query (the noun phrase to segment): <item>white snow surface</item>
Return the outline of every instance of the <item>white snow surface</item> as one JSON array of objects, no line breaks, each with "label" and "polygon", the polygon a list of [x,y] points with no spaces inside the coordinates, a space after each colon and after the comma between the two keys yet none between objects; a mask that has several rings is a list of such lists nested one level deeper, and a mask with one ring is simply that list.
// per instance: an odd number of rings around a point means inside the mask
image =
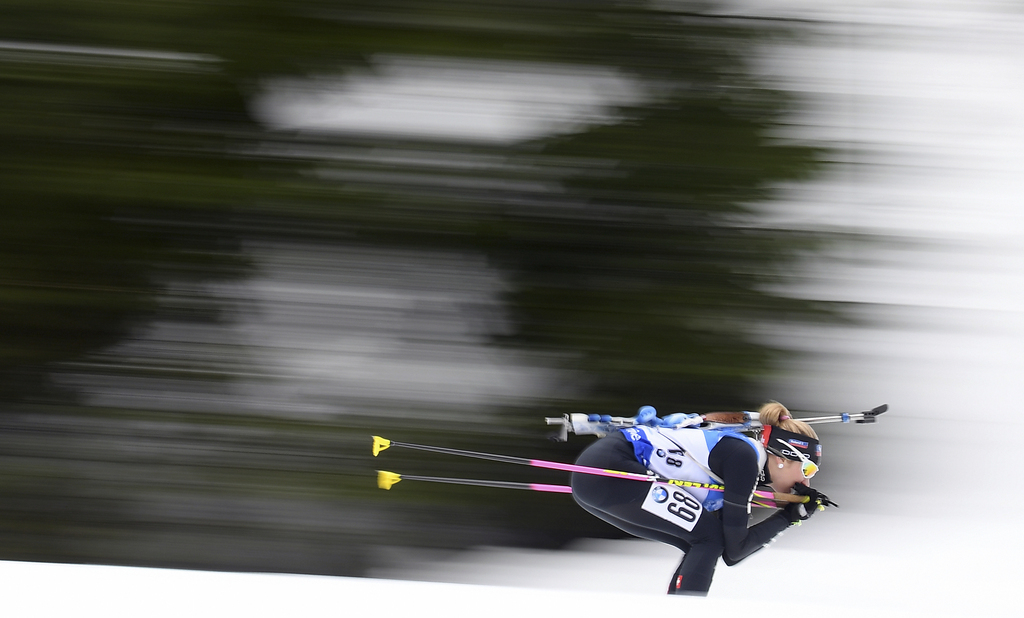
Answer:
[{"label": "white snow surface", "polygon": [[[814,551],[771,547],[731,570],[720,566],[709,598],[676,597],[663,594],[662,587],[677,558],[674,549],[642,541],[589,542],[585,547],[560,552],[484,550],[454,566],[469,583],[268,574],[250,574],[82,565],[0,562],[0,614],[5,616],[162,617],[402,616],[437,615],[452,617],[588,616],[665,615],[737,615],[741,612],[802,613],[839,618],[849,616],[1019,616],[1006,601],[1014,583],[1014,571],[996,563],[986,567],[985,555],[969,556],[950,543],[932,543],[932,554],[907,553],[892,533],[878,532],[889,520],[867,518],[848,532],[852,539],[888,538],[892,543],[889,553]],[[939,539],[955,537],[943,526]],[[780,588],[782,577],[793,582]]]}]

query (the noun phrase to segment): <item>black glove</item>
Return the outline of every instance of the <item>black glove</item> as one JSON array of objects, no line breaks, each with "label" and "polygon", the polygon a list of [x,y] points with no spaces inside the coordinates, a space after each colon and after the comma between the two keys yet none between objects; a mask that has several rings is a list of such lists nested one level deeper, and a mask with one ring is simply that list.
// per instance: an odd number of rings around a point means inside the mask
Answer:
[{"label": "black glove", "polygon": [[793,487],[793,490],[796,494],[810,497],[806,505],[808,511],[813,510],[824,510],[825,507],[830,506],[838,508],[838,505],[832,501],[823,493],[809,486],[801,484],[798,484]]},{"label": "black glove", "polygon": [[782,510],[783,515],[787,518],[790,523],[796,523],[804,521],[810,518],[817,509],[813,507],[808,503],[788,503]]}]

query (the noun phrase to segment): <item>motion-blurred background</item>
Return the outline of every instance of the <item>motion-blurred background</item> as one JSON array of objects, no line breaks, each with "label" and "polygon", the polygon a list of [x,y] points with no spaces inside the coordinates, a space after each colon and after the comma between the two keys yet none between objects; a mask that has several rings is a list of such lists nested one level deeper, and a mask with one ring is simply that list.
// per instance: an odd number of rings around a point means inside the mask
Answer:
[{"label": "motion-blurred background", "polygon": [[[570,462],[590,440],[551,443],[543,418],[574,411],[629,416],[642,404],[666,413],[748,409],[775,398],[797,410],[858,411],[888,402],[894,408],[876,427],[826,427],[822,487],[838,487],[862,514],[881,483],[901,483],[899,496],[917,499],[942,482],[971,482],[970,465],[936,468],[936,449],[911,437],[924,427],[951,438],[962,463],[984,445],[961,433],[966,415],[986,412],[1002,437],[1020,427],[1010,410],[1020,395],[1022,115],[1020,13],[1010,4],[881,7],[854,1],[826,9],[795,1],[757,5],[680,1],[181,0],[174,2],[1,0],[0,33],[0,559],[354,575],[400,563],[407,549],[457,550],[483,545],[557,549],[576,539],[620,536],[563,496],[406,482],[386,493],[376,488],[376,468],[410,474],[565,483],[563,474],[398,450],[374,460],[369,436]],[[886,512],[912,516],[908,499],[893,499]]]}]

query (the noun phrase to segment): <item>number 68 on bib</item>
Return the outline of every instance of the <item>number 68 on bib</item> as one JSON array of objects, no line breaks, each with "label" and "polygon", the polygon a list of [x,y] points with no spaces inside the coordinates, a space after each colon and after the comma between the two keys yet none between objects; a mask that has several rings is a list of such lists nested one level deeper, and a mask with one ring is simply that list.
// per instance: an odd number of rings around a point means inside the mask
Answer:
[{"label": "number 68 on bib", "polygon": [[688,531],[692,531],[703,510],[701,503],[680,487],[660,482],[654,482],[642,505],[642,509]]}]

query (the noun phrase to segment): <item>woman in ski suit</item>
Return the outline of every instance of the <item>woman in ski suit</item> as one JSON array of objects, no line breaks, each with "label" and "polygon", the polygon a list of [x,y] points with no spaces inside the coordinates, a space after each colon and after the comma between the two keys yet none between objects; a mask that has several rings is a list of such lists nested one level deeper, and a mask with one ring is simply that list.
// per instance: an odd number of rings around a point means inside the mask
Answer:
[{"label": "woman in ski suit", "polygon": [[[669,594],[707,595],[719,556],[731,567],[759,549],[792,524],[808,517],[828,499],[809,487],[807,478],[815,473],[821,452],[816,433],[809,425],[791,418],[787,408],[775,401],[761,406],[762,444],[733,430],[714,430],[637,426],[616,431],[595,442],[582,452],[576,464],[604,469],[642,473],[653,472],[662,478],[724,485],[724,492],[577,473],[572,474],[573,497],[586,511],[632,535],[673,545],[685,553],[669,586]],[[809,507],[791,503],[761,523],[748,528],[751,500],[760,481],[777,493],[795,492],[812,497]]]}]

